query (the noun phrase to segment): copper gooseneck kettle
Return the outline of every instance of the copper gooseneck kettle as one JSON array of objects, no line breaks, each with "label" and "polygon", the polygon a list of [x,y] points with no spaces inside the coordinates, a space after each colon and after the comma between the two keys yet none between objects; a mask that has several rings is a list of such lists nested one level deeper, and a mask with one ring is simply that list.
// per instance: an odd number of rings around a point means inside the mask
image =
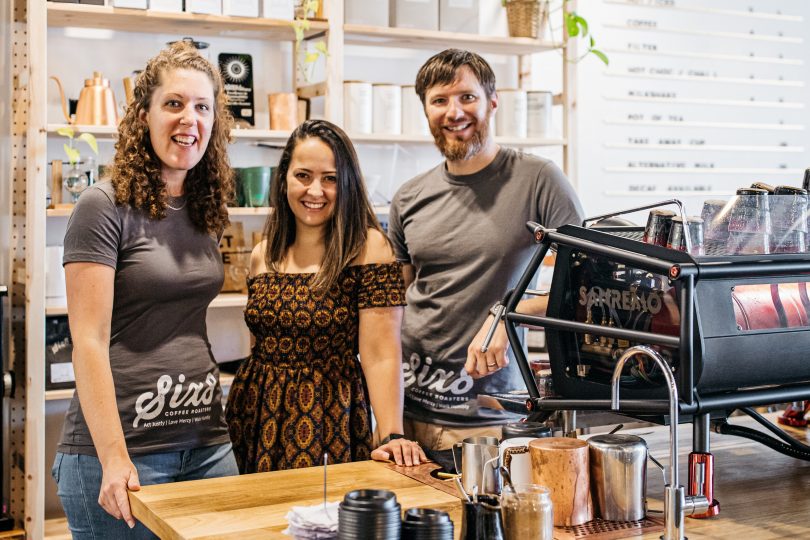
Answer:
[{"label": "copper gooseneck kettle", "polygon": [[56,76],[49,77],[57,83],[60,94],[63,113],[68,124],[85,125],[102,125],[115,126],[118,122],[118,116],[115,98],[108,79],[104,79],[100,72],[94,72],[93,78],[85,80],[84,86],[80,93],[74,119],[69,115],[65,96],[61,82]]}]

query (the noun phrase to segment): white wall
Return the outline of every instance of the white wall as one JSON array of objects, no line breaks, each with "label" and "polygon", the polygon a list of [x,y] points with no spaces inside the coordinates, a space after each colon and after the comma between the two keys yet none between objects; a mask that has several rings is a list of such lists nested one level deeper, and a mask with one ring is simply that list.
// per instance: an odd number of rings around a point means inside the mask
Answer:
[{"label": "white wall", "polygon": [[[610,56],[610,68],[590,57],[579,64],[578,121],[579,189],[587,214],[596,214],[674,197],[684,200],[689,213],[699,213],[702,200],[733,194],[734,190],[760,180],[773,185],[801,185],[803,169],[808,165],[808,85],[810,81],[807,22],[810,4],[793,0],[753,0],[744,3],[732,0],[591,0],[579,2],[581,14],[587,18],[601,48]],[[649,147],[664,143],[670,148]]]}]

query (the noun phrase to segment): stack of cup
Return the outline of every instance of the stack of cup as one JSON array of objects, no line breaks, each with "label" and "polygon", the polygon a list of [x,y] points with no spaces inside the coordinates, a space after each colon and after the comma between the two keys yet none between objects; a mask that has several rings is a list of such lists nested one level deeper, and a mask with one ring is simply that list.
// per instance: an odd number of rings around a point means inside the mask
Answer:
[{"label": "stack of cup", "polygon": [[763,189],[753,188],[740,188],[737,192],[729,217],[729,229],[728,250],[729,254],[770,254],[771,221],[768,191]]},{"label": "stack of cup", "polygon": [[728,239],[729,234],[728,227],[730,207],[725,200],[706,200],[703,205],[701,217],[704,221],[704,241],[713,243],[715,242],[725,245]]},{"label": "stack of cup", "polygon": [[647,224],[644,231],[643,242],[646,243],[666,247],[668,240],[672,223],[672,218],[676,215],[673,211],[658,209],[652,209],[649,214]]},{"label": "stack of cup", "polygon": [[693,255],[704,255],[704,221],[701,217],[688,216],[685,223],[681,216],[674,216],[671,221],[672,223],[666,248],[682,251],[687,251],[686,235],[688,234],[691,242],[689,252]]},{"label": "stack of cup", "polygon": [[772,253],[802,253],[806,251],[807,223],[806,216],[808,201],[808,194],[807,190],[790,186],[777,186],[774,191],[774,196],[770,197],[771,201],[772,235]]},{"label": "stack of cup", "polygon": [[454,530],[453,523],[449,516],[446,512],[438,510],[422,508],[413,508],[406,511],[402,523],[402,540],[452,540]]},{"label": "stack of cup", "polygon": [[381,540],[399,540],[401,531],[400,506],[394,493],[386,490],[356,490],[347,493],[339,506],[338,537],[341,540],[370,539]]}]

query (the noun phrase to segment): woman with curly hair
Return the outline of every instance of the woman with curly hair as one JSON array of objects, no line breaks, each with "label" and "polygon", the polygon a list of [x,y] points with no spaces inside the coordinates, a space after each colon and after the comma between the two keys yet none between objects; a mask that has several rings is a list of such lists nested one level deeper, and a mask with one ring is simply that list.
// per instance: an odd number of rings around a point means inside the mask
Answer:
[{"label": "woman with curly hair", "polygon": [[[230,392],[226,414],[237,460],[243,473],[306,467],[322,463],[324,452],[336,463],[385,458],[410,467],[426,459],[419,445],[402,437],[403,382],[399,334],[404,298],[401,267],[369,204],[353,144],[340,128],[324,120],[310,120],[297,127],[284,148],[271,189],[270,200],[275,212],[267,219],[265,238],[252,252],[245,320],[255,339],[250,357],[240,366]],[[370,405],[377,421],[378,442],[373,440]]]},{"label": "woman with curly hair", "polygon": [[179,42],[152,58],[135,83],[134,98],[120,124],[111,182],[98,183],[83,192],[69,220],[64,241],[64,263],[77,392],[70,403],[53,469],[58,491],[74,539],[153,538],[153,534],[132,518],[127,492],[143,485],[238,474],[222,409],[218,369],[207,338],[205,320],[208,303],[217,295],[225,278],[217,240],[228,223],[226,203],[232,196],[234,182],[226,151],[232,120],[226,109],[222,82],[217,69],[190,47]]}]

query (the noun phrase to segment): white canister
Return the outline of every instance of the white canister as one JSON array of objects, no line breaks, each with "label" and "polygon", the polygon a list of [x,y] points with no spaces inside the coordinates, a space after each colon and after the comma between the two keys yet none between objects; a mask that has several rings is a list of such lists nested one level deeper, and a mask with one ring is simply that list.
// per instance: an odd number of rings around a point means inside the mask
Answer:
[{"label": "white canister", "polygon": [[344,81],[344,129],[350,134],[368,134],[372,133],[373,122],[372,91],[372,87],[371,83],[358,81]]},{"label": "white canister", "polygon": [[392,134],[397,135],[401,133],[402,104],[402,95],[400,85],[378,83],[373,85],[373,132],[379,134]]},{"label": "white canister", "polygon": [[528,137],[549,137],[551,133],[553,97],[551,92],[547,91],[528,91],[527,96],[528,126]]},{"label": "white canister", "polygon": [[422,103],[413,85],[403,85],[402,90],[402,133],[406,135],[430,135],[429,127]]},{"label": "white canister", "polygon": [[45,252],[45,294],[46,298],[64,299],[66,296],[65,275],[63,267],[63,246],[60,245],[56,246],[47,246]]},{"label": "white canister", "polygon": [[496,114],[496,131],[498,136],[505,137],[527,137],[527,93],[523,90],[511,89],[497,90],[498,100],[498,108]]}]

